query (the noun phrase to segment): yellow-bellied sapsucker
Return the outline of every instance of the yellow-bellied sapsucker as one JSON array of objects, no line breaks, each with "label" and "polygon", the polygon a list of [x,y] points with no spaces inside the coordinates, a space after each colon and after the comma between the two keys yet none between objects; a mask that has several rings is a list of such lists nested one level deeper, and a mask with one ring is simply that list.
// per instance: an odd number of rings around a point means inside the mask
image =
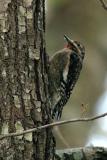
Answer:
[{"label": "yellow-bellied sapsucker", "polygon": [[50,86],[50,91],[52,102],[52,118],[60,119],[62,112],[62,110],[64,106],[67,102],[79,76],[80,72],[82,68],[83,61],[85,52],[85,48],[84,47],[80,42],[74,41],[70,39],[65,35],[64,34],[64,38],[65,38],[67,42],[67,46],[63,49],[54,54],[54,55],[50,60],[49,70]]}]

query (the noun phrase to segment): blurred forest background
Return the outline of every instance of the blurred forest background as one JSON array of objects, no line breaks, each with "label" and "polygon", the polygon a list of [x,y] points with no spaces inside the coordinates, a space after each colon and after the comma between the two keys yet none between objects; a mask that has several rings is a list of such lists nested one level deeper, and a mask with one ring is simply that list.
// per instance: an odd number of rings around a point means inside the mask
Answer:
[{"label": "blurred forest background", "polygon": [[[106,112],[107,108],[107,102],[105,102],[106,106],[104,107],[103,112],[101,109],[103,104],[103,97],[102,99],[102,104],[100,98],[104,96],[102,95],[105,94],[107,87],[106,80],[105,80],[107,72],[107,11],[105,11],[98,0],[46,0],[47,4],[46,8],[47,28],[46,35],[47,51],[50,56],[54,54],[54,52],[58,51],[64,47],[64,42],[63,35],[66,34],[72,39],[79,41],[85,46],[86,52],[84,61],[84,65],[80,76],[75,88],[74,89],[70,99],[63,111],[62,119],[78,118],[83,117],[91,116],[99,113]],[[94,139],[103,141],[107,136],[107,127],[102,128],[105,119],[107,125],[107,119],[104,118],[103,120],[94,122],[69,124],[69,125],[62,126],[55,129],[55,135],[57,139],[57,148],[80,147],[89,144],[98,145],[98,143],[94,143]],[[107,96],[104,100],[107,101]],[[100,105],[98,104],[100,100]]]}]

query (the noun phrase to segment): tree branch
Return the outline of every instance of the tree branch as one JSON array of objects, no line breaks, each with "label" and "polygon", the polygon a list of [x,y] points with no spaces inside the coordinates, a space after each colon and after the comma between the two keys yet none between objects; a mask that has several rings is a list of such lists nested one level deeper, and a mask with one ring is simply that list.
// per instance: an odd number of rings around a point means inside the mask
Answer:
[{"label": "tree branch", "polygon": [[103,0],[98,0],[101,2],[102,6],[106,11],[107,9],[107,5],[105,1]]},{"label": "tree branch", "polygon": [[79,122],[86,122],[93,121],[100,118],[107,116],[107,111],[106,113],[98,115],[99,116],[94,116],[90,118],[86,118],[72,119],[61,121],[55,122],[41,126],[39,127],[26,130],[23,131],[19,133],[18,132],[14,133],[5,134],[0,136],[0,140],[2,140],[2,139],[10,137],[23,135],[31,132],[35,132],[39,130],[45,129],[51,127],[57,126],[70,123]]}]

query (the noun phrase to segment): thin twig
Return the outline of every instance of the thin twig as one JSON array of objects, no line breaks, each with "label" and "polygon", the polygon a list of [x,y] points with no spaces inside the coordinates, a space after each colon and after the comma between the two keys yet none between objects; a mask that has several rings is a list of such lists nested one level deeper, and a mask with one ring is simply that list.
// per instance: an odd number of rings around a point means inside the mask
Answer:
[{"label": "thin twig", "polygon": [[47,124],[43,126],[37,127],[39,128],[34,128],[22,131],[23,132],[17,133],[19,132],[6,134],[0,136],[0,140],[1,140],[8,137],[18,136],[26,134],[31,132],[35,132],[40,130],[45,129],[49,127],[52,127],[61,125],[70,123],[79,122],[86,122],[95,120],[103,117],[107,116],[107,111],[106,113],[98,115],[99,116],[95,116],[90,118],[86,118],[72,119],[61,121],[55,122],[48,124]]},{"label": "thin twig", "polygon": [[107,9],[107,5],[105,1],[103,0],[98,0],[101,2],[102,6],[106,11]]}]

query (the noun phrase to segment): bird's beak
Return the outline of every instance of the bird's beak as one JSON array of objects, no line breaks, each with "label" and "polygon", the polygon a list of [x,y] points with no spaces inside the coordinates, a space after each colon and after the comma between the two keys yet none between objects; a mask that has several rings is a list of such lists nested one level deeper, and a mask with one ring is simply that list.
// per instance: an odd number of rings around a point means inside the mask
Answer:
[{"label": "bird's beak", "polygon": [[64,34],[64,38],[69,44],[73,44],[74,46],[75,42],[65,35]]}]

